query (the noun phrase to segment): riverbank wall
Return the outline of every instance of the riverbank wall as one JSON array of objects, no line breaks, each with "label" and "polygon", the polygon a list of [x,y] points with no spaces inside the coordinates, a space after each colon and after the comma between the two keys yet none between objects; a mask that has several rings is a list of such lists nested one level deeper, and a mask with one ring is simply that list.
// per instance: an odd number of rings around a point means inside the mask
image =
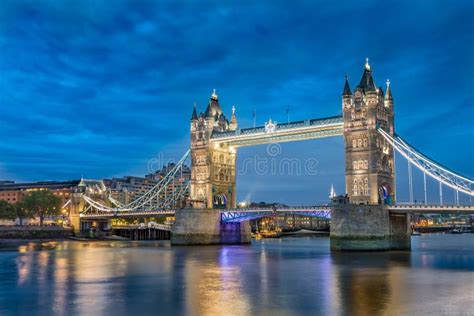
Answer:
[{"label": "riverbank wall", "polygon": [[17,240],[26,239],[54,239],[65,238],[73,235],[73,230],[68,228],[49,226],[40,227],[36,226],[4,226],[0,228],[0,239],[19,239]]}]

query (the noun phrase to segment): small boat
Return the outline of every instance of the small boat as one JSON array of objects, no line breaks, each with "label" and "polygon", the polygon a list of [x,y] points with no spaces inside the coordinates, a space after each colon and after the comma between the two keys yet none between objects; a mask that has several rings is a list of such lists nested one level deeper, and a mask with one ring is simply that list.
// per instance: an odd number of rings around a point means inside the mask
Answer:
[{"label": "small boat", "polygon": [[259,234],[264,238],[279,238],[281,235],[281,231],[263,231]]},{"label": "small boat", "polygon": [[411,235],[414,236],[421,236],[422,234],[421,233],[417,231],[413,231]]},{"label": "small boat", "polygon": [[89,238],[81,237],[71,236],[67,236],[66,239],[77,241],[91,241],[91,239]]},{"label": "small boat", "polygon": [[463,232],[461,228],[456,228],[452,230],[451,233],[452,234],[462,234]]}]

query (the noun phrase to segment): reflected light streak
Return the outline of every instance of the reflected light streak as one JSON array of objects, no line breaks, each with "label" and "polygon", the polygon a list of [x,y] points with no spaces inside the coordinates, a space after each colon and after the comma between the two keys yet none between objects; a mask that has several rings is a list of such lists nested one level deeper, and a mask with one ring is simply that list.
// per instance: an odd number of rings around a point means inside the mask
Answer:
[{"label": "reflected light streak", "polygon": [[[78,308],[77,313],[87,315],[106,314],[103,298],[112,296],[111,289],[112,284],[106,281],[116,278],[124,276],[127,270],[123,266],[127,260],[120,260],[120,253],[118,253],[112,248],[92,248],[88,247],[84,244],[82,249],[76,252],[73,260],[75,262],[73,275],[77,283],[77,298],[75,303]],[[95,247],[92,242],[91,246]]]},{"label": "reflected light streak", "polygon": [[215,263],[209,263],[203,266],[193,260],[189,260],[186,264],[185,271],[186,284],[191,285],[187,288],[186,295],[186,301],[188,314],[217,315],[226,315],[230,314],[241,315],[245,315],[250,313],[250,306],[247,295],[243,291],[240,268],[232,265],[232,257],[227,257],[227,253],[224,251],[219,254],[221,260],[218,265]]},{"label": "reflected light streak", "polygon": [[18,273],[18,285],[22,285],[26,282],[30,275],[32,262],[32,253],[26,253],[23,255],[19,256],[16,260],[17,269]]},{"label": "reflected light streak", "polygon": [[268,278],[268,274],[269,272],[267,268],[268,264],[267,263],[268,258],[267,257],[267,251],[265,248],[265,242],[261,242],[260,259],[259,265],[260,277],[260,283],[262,288],[261,293],[261,299],[264,304],[269,304],[272,298],[267,294],[271,293],[269,286]]},{"label": "reflected light streak", "polygon": [[47,280],[47,271],[50,253],[46,251],[42,251],[38,253],[37,254],[37,264],[39,267],[38,276],[38,280],[40,285],[44,284]]},{"label": "reflected light streak", "polygon": [[66,315],[66,310],[67,303],[68,283],[69,271],[68,262],[66,258],[61,258],[59,253],[55,261],[54,281],[54,285],[53,308],[54,312],[60,315]]}]

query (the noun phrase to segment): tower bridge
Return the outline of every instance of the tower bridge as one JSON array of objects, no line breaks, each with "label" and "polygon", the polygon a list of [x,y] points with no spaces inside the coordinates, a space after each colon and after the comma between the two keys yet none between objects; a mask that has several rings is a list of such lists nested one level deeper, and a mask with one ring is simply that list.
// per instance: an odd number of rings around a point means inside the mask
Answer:
[{"label": "tower bridge", "polygon": [[[251,128],[239,128],[234,106],[229,121],[223,113],[215,89],[211,96],[205,112],[198,114],[196,104],[193,110],[190,123],[191,145],[189,150],[166,176],[153,188],[126,205],[110,198],[81,195],[74,196],[71,205],[77,228],[81,220],[85,220],[151,216],[156,217],[173,215],[177,218],[172,228],[171,241],[175,244],[243,243],[250,241],[248,220],[256,218],[284,214],[297,214],[316,217],[331,218],[331,249],[336,250],[365,250],[410,249],[410,213],[474,213],[473,206],[443,205],[442,196],[442,186],[454,189],[458,198],[460,193],[473,197],[472,180],[460,175],[430,159],[403,140],[394,130],[394,100],[388,79],[385,90],[380,86],[376,86],[368,60],[366,60],[361,80],[353,91],[346,76],[342,94],[342,116],[337,116],[284,123],[274,122],[270,119],[265,125]],[[337,199],[331,206],[312,206],[266,209],[236,209],[236,155],[239,147],[282,142],[306,140],[343,135],[345,150],[345,177],[346,197]],[[421,205],[397,203],[395,188],[395,151],[399,153],[408,161],[409,167],[414,166],[423,172],[424,180],[425,203]],[[440,182],[440,205],[427,205],[426,192],[426,175]],[[174,179],[189,159],[191,163],[191,181],[175,188]],[[183,204],[188,193],[190,207],[172,209],[174,205]],[[170,190],[172,195],[162,194]]]}]

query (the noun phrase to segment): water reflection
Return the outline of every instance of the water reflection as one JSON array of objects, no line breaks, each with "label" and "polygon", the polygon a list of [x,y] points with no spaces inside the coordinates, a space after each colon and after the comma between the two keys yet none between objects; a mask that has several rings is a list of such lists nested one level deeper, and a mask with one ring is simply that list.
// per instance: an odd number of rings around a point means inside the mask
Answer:
[{"label": "water reflection", "polygon": [[215,254],[218,260],[211,260],[207,255],[203,256],[195,254],[189,257],[186,262],[185,271],[185,277],[187,286],[186,293],[186,308],[187,314],[197,313],[198,314],[225,315],[230,313],[243,315],[248,314],[249,310],[247,295],[244,291],[240,269],[236,264],[232,249],[224,247],[217,250]]},{"label": "water reflection", "polygon": [[[417,238],[413,238],[413,246],[417,248],[417,253],[412,253],[410,260],[411,266],[415,267],[424,268],[449,269],[460,271],[460,270],[471,271],[474,269],[474,257],[472,253],[474,249],[474,234],[466,234],[458,236],[449,236],[452,238],[446,238],[446,235],[439,234],[437,235],[424,235]],[[439,247],[439,245],[443,245],[443,247]]]},{"label": "water reflection", "polygon": [[66,258],[57,255],[55,259],[54,266],[55,266],[54,273],[54,290],[52,298],[53,300],[53,309],[56,314],[61,315],[65,315],[66,313],[68,287],[68,282],[69,275],[68,262]]},{"label": "water reflection", "polygon": [[347,315],[377,315],[383,313],[386,309],[391,297],[391,291],[389,279],[389,273],[390,259],[387,255],[374,261],[370,253],[360,259],[360,255],[353,257],[355,254],[347,256],[344,254],[337,254],[333,256],[333,262],[337,267],[335,270],[335,277],[337,280],[337,286],[339,290],[339,309],[342,314]]},{"label": "water reflection", "polygon": [[26,250],[22,251],[22,255],[20,255],[16,258],[16,262],[18,274],[18,285],[23,285],[29,277],[33,260],[33,254],[31,253],[25,253]]},{"label": "water reflection", "polygon": [[461,315],[472,301],[474,262],[474,235],[446,236],[422,236],[413,241],[413,252],[349,253],[330,253],[328,238],[297,238],[258,241],[249,246],[170,247],[168,242],[100,242],[82,243],[76,242],[34,243],[16,245],[9,250],[0,251],[0,315],[28,314],[32,311],[46,315],[151,314],[177,315],[190,314],[202,315],[305,314],[355,315],[450,313]]}]

